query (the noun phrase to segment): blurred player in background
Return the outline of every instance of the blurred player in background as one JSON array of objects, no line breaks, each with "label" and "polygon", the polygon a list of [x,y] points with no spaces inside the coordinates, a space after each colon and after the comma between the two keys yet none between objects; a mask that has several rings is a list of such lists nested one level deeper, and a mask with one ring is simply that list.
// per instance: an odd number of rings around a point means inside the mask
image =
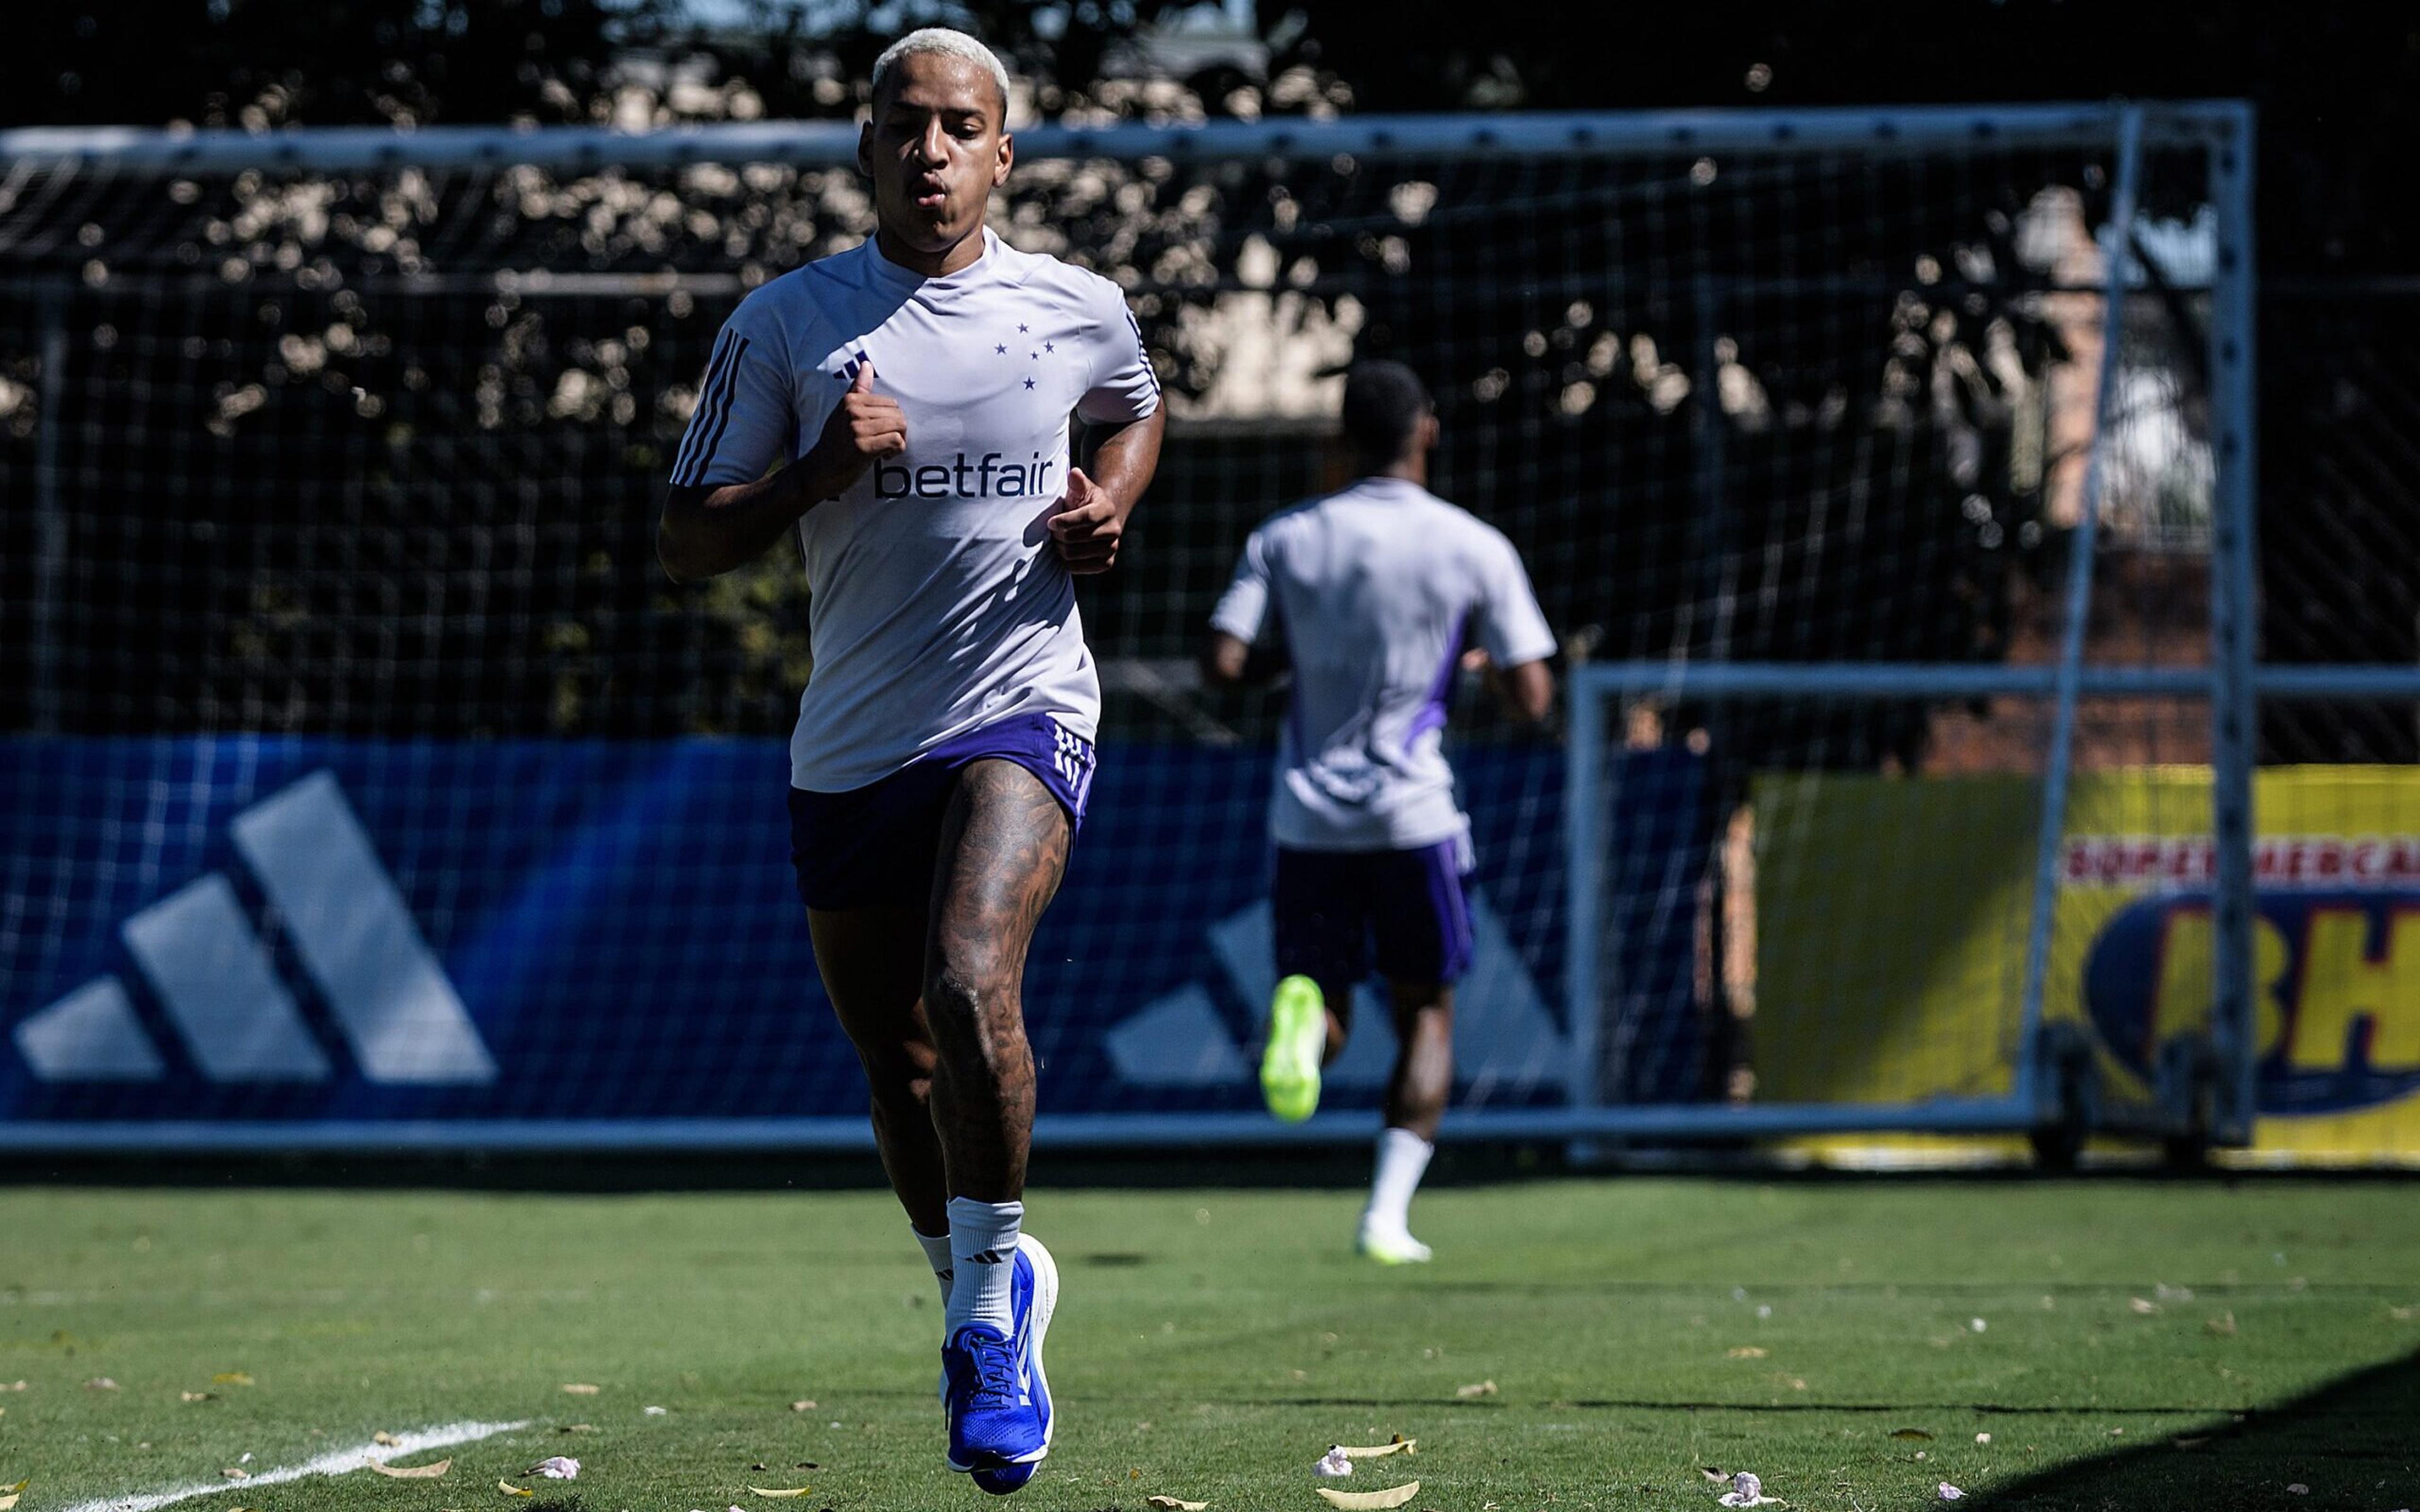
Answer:
[{"label": "blurred player in background", "polygon": [[[906,36],[876,60],[859,163],[872,180],[878,229],[868,242],[771,281],[744,301],[721,332],[664,500],[659,550],[671,575],[686,581],[735,569],[795,532],[811,588],[812,673],[790,746],[793,856],[822,981],[867,1073],[881,1158],[946,1298],[942,1357],[949,1465],[1000,1494],[1025,1485],[1048,1449],[1055,1422],[1040,1352],[1059,1281],[1047,1251],[1020,1231],[1035,1082],[1019,995],[1029,943],[1061,880],[1092,780],[1100,689],[1077,611],[1071,575],[1109,569],[1126,517],[1155,472],[1163,429],[1157,384],[1120,291],[1106,278],[1004,245],[984,224],[989,197],[1012,168],[1006,70],[981,42],[934,27]],[[1070,413],[1104,429],[1090,476],[1071,464]]]},{"label": "blurred player in background", "polygon": [[1374,968],[1388,983],[1400,1049],[1386,1095],[1374,1179],[1357,1238],[1361,1252],[1387,1264],[1427,1261],[1431,1251],[1409,1234],[1407,1213],[1452,1086],[1452,984],[1467,966],[1473,945],[1464,886],[1473,851],[1441,746],[1448,697],[1467,635],[1497,669],[1506,701],[1526,718],[1544,719],[1553,702],[1548,658],[1557,648],[1517,555],[1503,534],[1425,488],[1439,424],[1420,380],[1403,363],[1369,361],[1354,367],[1345,380],[1342,426],[1357,479],[1342,490],[1279,513],[1251,533],[1232,583],[1213,613],[1203,671],[1214,684],[1253,680],[1273,660],[1253,647],[1280,634],[1294,680],[1270,819],[1276,852],[1272,896],[1278,976],[1261,1078],[1271,1112],[1289,1122],[1309,1118],[1319,1103],[1322,1066],[1344,1049],[1355,987]]}]

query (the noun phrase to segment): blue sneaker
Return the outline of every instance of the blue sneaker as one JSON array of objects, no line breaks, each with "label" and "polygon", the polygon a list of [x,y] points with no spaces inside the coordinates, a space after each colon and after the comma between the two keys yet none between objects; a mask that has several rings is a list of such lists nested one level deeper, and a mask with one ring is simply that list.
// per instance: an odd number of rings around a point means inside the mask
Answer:
[{"label": "blue sneaker", "polygon": [[986,1324],[968,1324],[952,1336],[942,1349],[949,1440],[947,1461],[951,1470],[973,1473],[977,1486],[995,1494],[1008,1494],[1026,1484],[1049,1449],[1055,1418],[1042,1359],[1042,1346],[1058,1295],[1058,1275],[1054,1260],[1038,1240],[1021,1237],[1012,1276],[1013,1337]]}]

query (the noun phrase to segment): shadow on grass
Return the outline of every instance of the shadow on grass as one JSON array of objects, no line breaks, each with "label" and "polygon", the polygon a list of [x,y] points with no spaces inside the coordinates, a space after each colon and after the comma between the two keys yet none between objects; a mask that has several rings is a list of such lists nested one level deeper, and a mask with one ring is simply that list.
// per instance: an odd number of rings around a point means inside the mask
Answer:
[{"label": "shadow on grass", "polygon": [[2048,1512],[2210,1512],[2236,1508],[2288,1509],[2292,1512],[2386,1512],[2420,1504],[2420,1350],[2400,1359],[2350,1375],[2303,1397],[2210,1430],[2067,1462],[1976,1498],[1978,1506]]}]

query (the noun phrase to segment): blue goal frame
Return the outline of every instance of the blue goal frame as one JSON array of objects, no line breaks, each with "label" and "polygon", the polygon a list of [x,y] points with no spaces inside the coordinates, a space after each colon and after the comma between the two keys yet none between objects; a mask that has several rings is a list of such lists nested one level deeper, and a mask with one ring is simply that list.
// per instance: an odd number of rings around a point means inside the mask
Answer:
[{"label": "blue goal frame", "polygon": [[[2214,491],[2212,655],[2207,669],[2084,666],[2081,612],[2098,507],[2098,436],[2057,664],[2047,666],[1625,662],[1576,666],[1571,672],[1566,817],[1567,902],[1575,930],[1601,917],[1605,856],[1587,818],[1601,809],[1607,717],[1615,701],[1629,696],[1901,698],[2024,693],[2054,701],[2058,733],[2048,763],[2024,1001],[2024,1045],[2010,1095],[1883,1104],[1607,1104],[1592,1077],[1604,986],[1595,950],[1569,949],[1562,993],[1573,1054],[1563,1106],[1450,1112],[1443,1136],[1475,1140],[1703,1139],[1856,1132],[2030,1133],[2074,1127],[2238,1145],[2249,1142],[2254,1118],[2251,810],[2257,699],[2420,696],[2420,669],[2382,665],[2263,670],[2256,665],[2253,177],[2254,110],[2244,101],[2196,101],[2151,105],[2074,104],[1346,118],[1093,128],[1041,126],[1017,133],[1025,157],[1385,159],[1415,156],[1481,160],[1549,153],[1586,155],[2089,147],[2115,149],[2117,224],[2131,217],[2137,166],[2147,147],[2204,147],[2218,227],[2210,328]],[[2214,730],[2217,983],[2211,1043],[2150,1107],[2102,1105],[2070,1048],[2041,1031],[2041,974],[2077,699],[2123,692],[2207,698]],[[529,163],[559,166],[770,161],[804,165],[850,162],[858,131],[847,122],[783,122],[676,129],[634,135],[596,129],[346,129],[268,133],[34,128],[0,131],[0,159],[140,174]],[[0,1124],[0,1151],[866,1149],[872,1141],[861,1119],[734,1119],[217,1124]],[[1035,1142],[1062,1149],[1353,1143],[1374,1132],[1374,1116],[1336,1112],[1286,1127],[1255,1113],[1043,1117]],[[2114,332],[2126,289],[2114,257],[2105,317]],[[55,488],[37,485],[37,514],[56,513]]]}]

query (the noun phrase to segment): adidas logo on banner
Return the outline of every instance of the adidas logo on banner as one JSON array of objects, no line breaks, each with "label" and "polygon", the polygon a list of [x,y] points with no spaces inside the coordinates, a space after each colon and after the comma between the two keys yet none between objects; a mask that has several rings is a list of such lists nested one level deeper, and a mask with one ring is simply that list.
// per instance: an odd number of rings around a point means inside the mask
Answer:
[{"label": "adidas logo on banner", "polygon": [[[333,776],[323,771],[298,781],[236,815],[229,827],[236,850],[279,916],[287,941],[320,993],[366,1081],[400,1085],[480,1085],[496,1079],[496,1063]],[[227,876],[211,872],[125,919],[119,936],[203,1075],[216,1083],[325,1081],[333,1068]],[[163,1080],[167,1064],[147,1032],[122,980],[99,978],[22,1021],[13,1029],[16,1048],[35,1076],[46,1082]]]}]

